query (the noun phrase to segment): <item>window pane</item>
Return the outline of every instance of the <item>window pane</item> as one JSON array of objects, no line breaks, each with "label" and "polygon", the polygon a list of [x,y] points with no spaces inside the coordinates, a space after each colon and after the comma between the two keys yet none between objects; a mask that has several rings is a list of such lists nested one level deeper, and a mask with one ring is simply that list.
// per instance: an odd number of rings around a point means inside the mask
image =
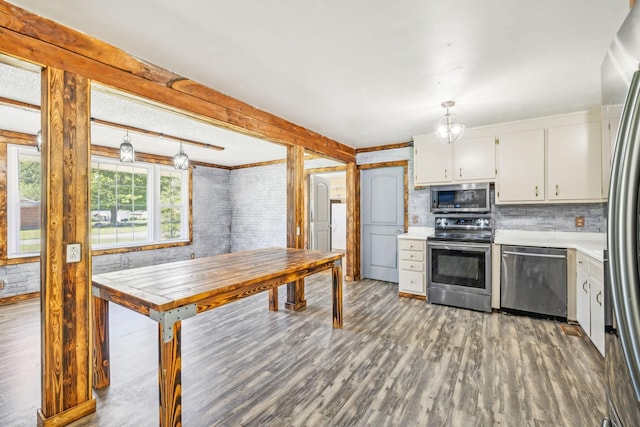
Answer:
[{"label": "window pane", "polygon": [[93,162],[92,166],[91,201],[92,231],[91,235],[92,243],[98,245],[143,243],[149,241],[148,225],[147,196],[148,169],[136,166]]},{"label": "window pane", "polygon": [[181,184],[182,174],[178,172],[163,170],[160,177],[160,200],[162,205],[181,205]]},{"label": "window pane", "polygon": [[180,208],[161,208],[161,222],[160,226],[161,240],[177,239],[181,237],[181,215]]},{"label": "window pane", "polygon": [[160,240],[169,240],[182,238],[182,223],[181,223],[183,203],[182,190],[182,180],[184,175],[180,172],[163,168],[160,173]]},{"label": "window pane", "polygon": [[19,230],[18,253],[31,253],[40,251],[40,223],[41,201],[41,164],[39,155],[35,155],[27,153],[19,152],[18,157],[18,179],[20,211],[19,220],[20,225]]}]

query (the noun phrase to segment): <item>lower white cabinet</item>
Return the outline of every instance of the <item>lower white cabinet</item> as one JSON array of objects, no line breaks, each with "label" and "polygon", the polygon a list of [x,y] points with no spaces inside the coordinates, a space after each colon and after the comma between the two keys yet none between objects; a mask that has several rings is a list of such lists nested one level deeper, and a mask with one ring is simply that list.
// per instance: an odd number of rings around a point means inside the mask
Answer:
[{"label": "lower white cabinet", "polygon": [[605,351],[604,299],[604,279],[602,262],[599,261],[578,252],[576,269],[577,273],[576,290],[576,313],[577,321],[599,351],[604,357]]},{"label": "lower white cabinet", "polygon": [[399,294],[406,294],[413,295],[426,298],[426,271],[427,266],[426,251],[426,239],[402,237],[399,240]]}]

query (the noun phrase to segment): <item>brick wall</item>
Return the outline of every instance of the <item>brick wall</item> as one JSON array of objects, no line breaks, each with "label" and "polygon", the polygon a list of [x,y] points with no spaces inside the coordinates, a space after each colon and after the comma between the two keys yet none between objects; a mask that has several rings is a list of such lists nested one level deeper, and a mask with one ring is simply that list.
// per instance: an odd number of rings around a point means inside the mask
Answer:
[{"label": "brick wall", "polygon": [[273,165],[232,170],[231,175],[231,186],[233,190],[231,197],[231,252],[275,246],[286,246],[286,225],[287,221],[286,202],[286,164],[282,163]]}]

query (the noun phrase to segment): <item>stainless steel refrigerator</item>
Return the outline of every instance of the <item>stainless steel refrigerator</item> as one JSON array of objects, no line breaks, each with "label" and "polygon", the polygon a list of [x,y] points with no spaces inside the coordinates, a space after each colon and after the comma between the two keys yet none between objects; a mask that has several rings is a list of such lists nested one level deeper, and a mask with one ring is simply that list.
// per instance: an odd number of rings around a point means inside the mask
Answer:
[{"label": "stainless steel refrigerator", "polygon": [[607,328],[605,361],[606,391],[608,402],[608,418],[603,421],[603,426],[631,427],[640,425],[640,308],[639,235],[640,145],[640,20],[640,7],[636,6],[631,11],[611,45],[602,65],[602,109],[604,124],[612,123],[611,135],[615,134],[615,149],[612,159],[608,206],[608,227],[607,244],[608,248],[607,285],[614,314]]}]

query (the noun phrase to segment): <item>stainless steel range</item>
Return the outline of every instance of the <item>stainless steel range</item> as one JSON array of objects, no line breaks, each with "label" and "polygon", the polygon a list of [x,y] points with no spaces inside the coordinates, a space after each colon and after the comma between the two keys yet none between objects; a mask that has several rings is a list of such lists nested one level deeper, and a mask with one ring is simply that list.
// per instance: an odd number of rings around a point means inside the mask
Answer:
[{"label": "stainless steel range", "polygon": [[436,218],[434,235],[427,238],[428,264],[428,302],[490,312],[491,308],[491,244],[493,240],[493,226],[491,218],[487,215],[477,216],[440,216]]}]

